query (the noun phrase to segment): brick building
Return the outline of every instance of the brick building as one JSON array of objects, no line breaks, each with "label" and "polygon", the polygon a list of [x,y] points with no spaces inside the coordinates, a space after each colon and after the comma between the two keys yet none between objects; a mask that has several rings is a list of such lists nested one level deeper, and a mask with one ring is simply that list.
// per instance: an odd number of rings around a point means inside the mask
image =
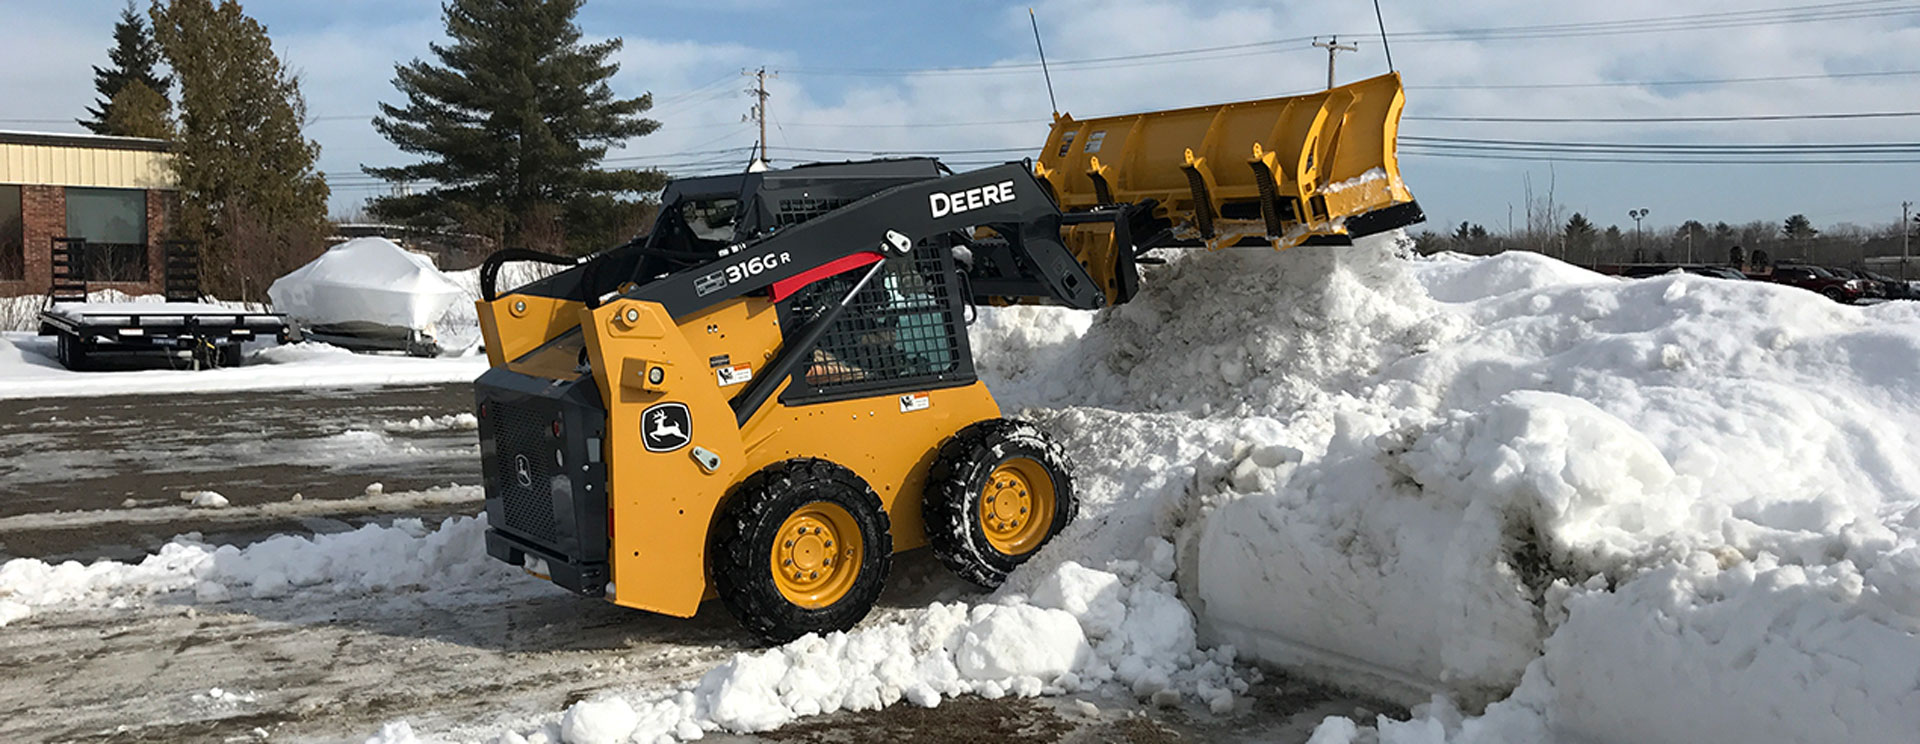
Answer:
[{"label": "brick building", "polygon": [[133,294],[159,293],[162,288],[165,262],[161,246],[169,213],[177,198],[168,164],[170,144],[161,140],[83,135],[0,131],[0,296],[45,294],[51,283],[51,250],[54,238],[84,238],[88,244],[81,266],[91,288],[114,288]]}]

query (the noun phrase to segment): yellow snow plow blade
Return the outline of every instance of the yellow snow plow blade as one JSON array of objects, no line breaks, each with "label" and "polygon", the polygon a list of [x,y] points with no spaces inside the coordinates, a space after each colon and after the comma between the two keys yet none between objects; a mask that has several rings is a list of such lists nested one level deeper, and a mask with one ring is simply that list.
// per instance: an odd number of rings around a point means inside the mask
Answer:
[{"label": "yellow snow plow blade", "polygon": [[1401,181],[1395,151],[1404,94],[1398,73],[1364,80],[1319,93],[1085,120],[1058,114],[1034,171],[1050,186],[1064,212],[1092,210],[1110,205],[1154,203],[1153,216],[1169,225],[1174,240],[1211,247],[1265,243],[1279,250],[1318,238],[1336,242],[1401,227],[1424,219],[1418,206]]}]

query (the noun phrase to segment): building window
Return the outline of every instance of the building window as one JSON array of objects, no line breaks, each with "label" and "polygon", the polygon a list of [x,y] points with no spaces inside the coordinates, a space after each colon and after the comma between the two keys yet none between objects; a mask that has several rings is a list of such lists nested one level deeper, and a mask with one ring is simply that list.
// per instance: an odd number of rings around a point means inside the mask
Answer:
[{"label": "building window", "polygon": [[23,280],[25,276],[24,225],[21,187],[16,185],[0,185],[0,280]]},{"label": "building window", "polygon": [[143,282],[149,279],[147,256],[146,192],[138,189],[69,188],[65,190],[67,226],[66,237],[83,238],[87,243],[82,264],[83,276],[92,281],[118,281]]}]

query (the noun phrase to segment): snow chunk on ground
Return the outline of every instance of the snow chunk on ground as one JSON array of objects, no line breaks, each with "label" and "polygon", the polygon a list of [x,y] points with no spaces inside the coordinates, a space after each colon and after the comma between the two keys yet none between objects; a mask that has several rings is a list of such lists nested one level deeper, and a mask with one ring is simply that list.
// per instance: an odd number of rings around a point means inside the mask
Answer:
[{"label": "snow chunk on ground", "polygon": [[1074,616],[1065,612],[1024,605],[999,607],[988,605],[975,608],[973,621],[962,633],[955,655],[956,666],[963,676],[972,679],[994,680],[1026,677],[1053,680],[1078,668],[1090,654],[1082,628]]},{"label": "snow chunk on ground", "polygon": [[623,744],[628,741],[639,721],[639,715],[626,701],[618,697],[609,697],[601,699],[577,703],[568,710],[562,721],[562,735],[567,744]]},{"label": "snow chunk on ground", "polygon": [[218,492],[207,490],[184,491],[179,494],[180,499],[187,502],[191,506],[197,508],[209,508],[214,509],[230,507],[230,501]]},{"label": "snow chunk on ground", "polygon": [[424,416],[406,420],[387,421],[381,426],[386,432],[404,432],[419,433],[449,431],[472,431],[478,428],[477,415],[470,413],[460,413],[436,417]]}]

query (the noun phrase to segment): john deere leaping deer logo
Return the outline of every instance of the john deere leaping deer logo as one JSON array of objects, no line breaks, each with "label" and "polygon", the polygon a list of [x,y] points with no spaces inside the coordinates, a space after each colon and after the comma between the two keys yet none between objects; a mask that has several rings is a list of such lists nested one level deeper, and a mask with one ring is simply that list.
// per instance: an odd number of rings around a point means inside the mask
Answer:
[{"label": "john deere leaping deer logo", "polygon": [[691,417],[687,405],[680,403],[660,403],[645,410],[642,415],[641,430],[644,448],[651,452],[670,452],[686,446],[691,440]]}]

